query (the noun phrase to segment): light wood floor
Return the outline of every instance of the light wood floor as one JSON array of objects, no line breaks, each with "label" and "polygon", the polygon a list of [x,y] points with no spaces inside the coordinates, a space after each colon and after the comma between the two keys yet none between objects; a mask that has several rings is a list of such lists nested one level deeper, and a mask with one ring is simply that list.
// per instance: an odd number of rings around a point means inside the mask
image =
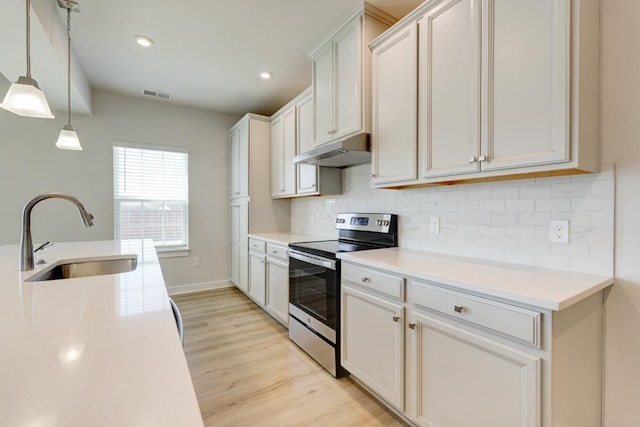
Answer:
[{"label": "light wood floor", "polygon": [[288,331],[235,288],[173,296],[183,315],[185,334],[185,351],[205,426],[404,426],[403,422],[365,392],[349,378],[335,379],[289,340]]}]

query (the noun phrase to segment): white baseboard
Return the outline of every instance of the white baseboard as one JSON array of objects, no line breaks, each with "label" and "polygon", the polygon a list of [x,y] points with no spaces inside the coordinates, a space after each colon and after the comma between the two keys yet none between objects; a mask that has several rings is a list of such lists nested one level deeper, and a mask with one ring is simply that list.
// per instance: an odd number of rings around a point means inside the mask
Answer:
[{"label": "white baseboard", "polygon": [[199,283],[179,285],[167,287],[167,291],[170,296],[175,295],[195,292],[208,290],[219,289],[234,286],[229,280],[221,280],[219,281],[205,282]]}]

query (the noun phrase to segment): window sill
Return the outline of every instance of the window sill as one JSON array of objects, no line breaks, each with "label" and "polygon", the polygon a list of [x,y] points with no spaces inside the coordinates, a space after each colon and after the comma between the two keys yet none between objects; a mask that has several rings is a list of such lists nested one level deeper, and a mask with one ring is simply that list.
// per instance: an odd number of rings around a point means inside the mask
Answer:
[{"label": "window sill", "polygon": [[159,259],[179,257],[184,257],[189,256],[190,252],[190,247],[156,247],[157,255]]}]

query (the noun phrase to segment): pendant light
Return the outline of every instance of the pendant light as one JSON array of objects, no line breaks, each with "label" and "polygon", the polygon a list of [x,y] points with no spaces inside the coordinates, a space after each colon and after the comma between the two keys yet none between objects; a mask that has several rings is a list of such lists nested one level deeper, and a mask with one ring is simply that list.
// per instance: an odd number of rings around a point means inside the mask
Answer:
[{"label": "pendant light", "polygon": [[68,51],[67,66],[67,84],[68,106],[68,123],[63,128],[60,133],[57,141],[55,145],[60,149],[75,150],[81,151],[82,149],[78,136],[71,124],[71,52],[70,23],[71,10],[78,7],[76,2],[69,0],[58,0],[59,6],[67,10],[67,26],[66,30],[67,36],[67,47]]},{"label": "pendant light", "polygon": [[20,76],[16,82],[11,85],[0,107],[21,116],[40,118],[54,118],[49,107],[44,94],[39,88],[37,81],[31,77],[30,48],[30,22],[31,4],[30,0],[26,0],[26,35],[27,69],[26,76]]}]

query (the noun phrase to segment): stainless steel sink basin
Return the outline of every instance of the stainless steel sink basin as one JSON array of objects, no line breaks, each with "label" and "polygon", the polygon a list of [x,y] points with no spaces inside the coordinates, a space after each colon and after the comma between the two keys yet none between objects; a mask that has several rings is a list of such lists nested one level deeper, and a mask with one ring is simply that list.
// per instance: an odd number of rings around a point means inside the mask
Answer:
[{"label": "stainless steel sink basin", "polygon": [[118,255],[114,256],[95,258],[81,258],[70,260],[62,260],[43,270],[25,280],[28,282],[34,282],[54,280],[96,276],[123,273],[135,270],[137,266],[137,255]]}]

